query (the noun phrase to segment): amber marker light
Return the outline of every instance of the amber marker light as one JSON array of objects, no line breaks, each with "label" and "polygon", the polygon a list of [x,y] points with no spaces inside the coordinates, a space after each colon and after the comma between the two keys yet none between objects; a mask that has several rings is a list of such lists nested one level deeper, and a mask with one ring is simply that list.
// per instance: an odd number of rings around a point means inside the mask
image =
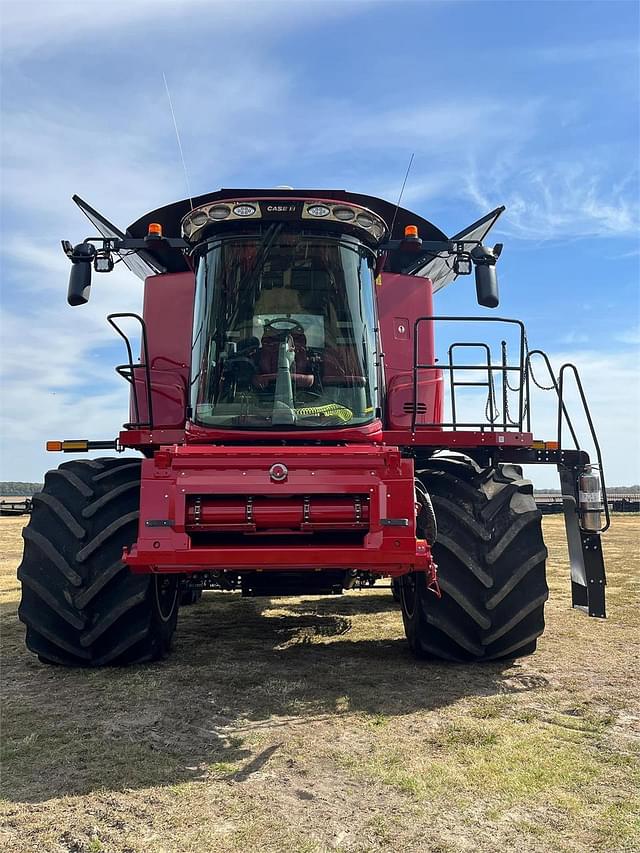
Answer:
[{"label": "amber marker light", "polygon": [[148,236],[153,237],[162,237],[162,225],[159,223],[150,223],[148,226]]},{"label": "amber marker light", "polygon": [[415,225],[406,225],[404,230],[404,234],[405,238],[411,238],[415,239],[418,238],[418,227]]},{"label": "amber marker light", "polygon": [[62,441],[46,441],[46,450],[50,452],[58,452],[62,451]]}]

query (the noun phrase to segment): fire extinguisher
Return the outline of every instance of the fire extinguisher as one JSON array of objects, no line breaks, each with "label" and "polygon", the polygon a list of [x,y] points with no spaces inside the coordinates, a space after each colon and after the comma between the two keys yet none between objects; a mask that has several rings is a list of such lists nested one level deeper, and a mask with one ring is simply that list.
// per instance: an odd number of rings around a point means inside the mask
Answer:
[{"label": "fire extinguisher", "polygon": [[601,514],[602,510],[601,482],[599,472],[591,465],[586,465],[578,479],[579,502],[578,500],[581,528],[587,532],[599,532],[602,528]]}]

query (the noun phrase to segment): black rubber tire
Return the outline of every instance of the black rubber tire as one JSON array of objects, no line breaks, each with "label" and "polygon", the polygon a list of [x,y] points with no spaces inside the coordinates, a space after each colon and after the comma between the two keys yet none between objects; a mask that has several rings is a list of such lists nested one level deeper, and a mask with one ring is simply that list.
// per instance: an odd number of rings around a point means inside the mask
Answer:
[{"label": "black rubber tire", "polygon": [[403,619],[410,648],[416,656],[458,661],[478,661],[520,657],[533,652],[544,629],[544,604],[548,597],[545,569],[547,551],[542,537],[541,514],[536,506],[531,482],[522,478],[521,467],[508,464],[483,470],[470,459],[461,455],[437,455],[432,458],[428,469],[418,472],[418,477],[431,497],[438,524],[438,535],[432,550],[438,569],[438,580],[442,594],[440,599],[428,589],[423,572],[403,576],[401,591]]},{"label": "black rubber tire", "polygon": [[138,663],[164,658],[168,654],[176,625],[178,608],[178,580],[175,576],[135,575],[121,562],[122,549],[136,540],[140,495],[140,460],[106,458],[95,460],[76,460],[64,463],[57,469],[47,473],[43,491],[35,495],[30,523],[23,529],[24,555],[17,572],[23,588],[18,617],[27,625],[26,646],[44,662],[69,666],[92,667]]}]

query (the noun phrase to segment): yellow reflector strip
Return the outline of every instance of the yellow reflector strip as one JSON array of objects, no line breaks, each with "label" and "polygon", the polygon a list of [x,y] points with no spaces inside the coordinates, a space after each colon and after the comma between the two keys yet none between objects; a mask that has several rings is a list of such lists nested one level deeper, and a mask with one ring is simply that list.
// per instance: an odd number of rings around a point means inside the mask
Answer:
[{"label": "yellow reflector strip", "polygon": [[62,449],[64,452],[83,451],[88,451],[88,440],[66,440],[62,442]]},{"label": "yellow reflector strip", "polygon": [[534,440],[532,443],[532,447],[535,449],[545,449],[545,442],[541,440]]},{"label": "yellow reflector strip", "polygon": [[46,441],[46,450],[52,452],[58,452],[62,451],[62,441]]}]

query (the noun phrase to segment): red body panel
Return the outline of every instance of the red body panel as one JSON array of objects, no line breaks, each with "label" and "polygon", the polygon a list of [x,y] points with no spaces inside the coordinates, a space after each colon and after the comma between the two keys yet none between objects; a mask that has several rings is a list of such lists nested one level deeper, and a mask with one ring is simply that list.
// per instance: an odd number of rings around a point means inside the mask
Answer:
[{"label": "red body panel", "polygon": [[[153,276],[146,279],[144,289],[143,318],[146,323],[149,365],[151,377],[154,430],[179,429],[184,428],[189,382],[195,282],[194,273],[188,272]],[[148,421],[148,411],[145,378],[143,371],[137,371],[136,384],[141,423]],[[132,398],[130,408],[130,420],[134,422],[135,414]]]},{"label": "red body panel", "polygon": [[469,448],[509,446],[530,447],[533,442],[533,433],[485,431],[428,429],[418,427],[415,433],[405,430],[385,431],[385,441],[391,445],[408,446],[421,446],[438,448],[459,447]]},{"label": "red body panel", "polygon": [[[436,427],[411,430],[414,402],[413,394],[414,328],[416,317],[433,315],[431,281],[413,276],[382,274],[376,292],[386,395],[382,417],[363,426],[314,430],[230,430],[205,428],[185,420],[188,398],[195,282],[193,272],[154,276],[145,281],[144,307],[153,403],[153,429],[135,428],[120,433],[120,445],[156,451],[143,464],[138,540],[123,556],[133,572],[284,571],[360,570],[395,576],[412,571],[425,571],[435,580],[435,570],[427,543],[417,538],[413,460],[403,457],[399,448],[420,445],[437,447],[530,444],[533,437],[527,434],[480,432],[446,432]],[[443,378],[440,369],[419,371],[417,394],[417,423],[441,423],[443,415]],[[424,325],[417,355],[422,363],[435,363],[433,328]],[[148,419],[143,371],[136,371],[140,422]],[[280,483],[268,473],[276,461],[288,467],[288,476]]]},{"label": "red body panel", "polygon": [[[231,570],[308,571],[336,568],[365,570],[396,576],[414,570],[429,571],[432,567],[428,543],[416,538],[413,460],[403,458],[397,449],[359,446],[335,447],[256,447],[238,448],[222,447],[176,446],[158,451],[153,459],[143,461],[142,472],[141,505],[138,540],[123,558],[134,572]],[[230,515],[242,526],[235,536],[216,538],[200,514],[199,526],[192,510],[197,497],[214,517],[217,497],[227,497]],[[247,528],[246,499],[261,503],[263,529],[256,531]],[[311,507],[308,527],[300,529],[291,505],[302,505],[307,498]],[[268,472],[275,461],[286,465],[289,473],[283,482],[274,481]],[[358,522],[351,514],[355,496],[368,507]],[[354,535],[339,542],[330,539],[347,531]],[[237,510],[245,505],[244,526]],[[278,541],[270,546],[268,537],[278,534]],[[313,504],[319,511],[314,522]]]},{"label": "red body panel", "polygon": [[[414,401],[413,395],[414,333],[415,320],[421,316],[431,316],[433,312],[432,285],[429,279],[413,276],[385,273],[380,278],[381,283],[376,289],[381,341],[384,359],[386,394],[385,430],[405,430],[410,436]],[[438,370],[421,370],[418,375],[417,392],[417,406],[421,422],[441,423],[443,406],[443,383],[442,372]],[[418,353],[420,363],[434,363],[435,355],[433,328],[430,324],[425,333],[421,330]]]},{"label": "red body panel", "polygon": [[314,495],[299,495],[280,497],[273,495],[253,497],[231,497],[227,494],[222,496],[206,496],[202,498],[186,499],[186,528],[190,533],[208,532],[235,532],[268,533],[275,531],[286,531],[290,533],[331,530],[364,531],[369,530],[369,495],[334,496]]}]

